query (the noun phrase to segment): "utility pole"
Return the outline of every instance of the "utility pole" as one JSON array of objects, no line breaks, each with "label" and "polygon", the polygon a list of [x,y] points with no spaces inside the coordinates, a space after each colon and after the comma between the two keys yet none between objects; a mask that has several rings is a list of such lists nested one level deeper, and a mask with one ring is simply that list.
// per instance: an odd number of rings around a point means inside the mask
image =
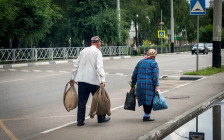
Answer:
[{"label": "utility pole", "polygon": [[174,23],[173,10],[173,0],[171,0],[171,53],[174,53]]},{"label": "utility pole", "polygon": [[[161,12],[161,31],[162,29],[162,24],[163,26],[162,17],[162,9]],[[162,37],[161,39],[161,55],[162,53]]]},{"label": "utility pole", "polygon": [[222,136],[221,129],[222,129],[221,126],[221,106],[219,105],[215,105],[213,108],[213,140],[221,140],[221,134]]},{"label": "utility pole", "polygon": [[198,72],[199,62],[199,15],[197,15],[197,51],[196,64],[196,72]]},{"label": "utility pole", "polygon": [[222,25],[222,0],[214,0],[214,4],[213,21],[213,52],[212,63],[212,67],[221,68],[221,41]]},{"label": "utility pole", "polygon": [[117,46],[120,46],[121,41],[120,36],[121,36],[120,33],[120,0],[117,0],[117,4],[118,18],[118,35],[119,39],[118,43],[119,45]]}]

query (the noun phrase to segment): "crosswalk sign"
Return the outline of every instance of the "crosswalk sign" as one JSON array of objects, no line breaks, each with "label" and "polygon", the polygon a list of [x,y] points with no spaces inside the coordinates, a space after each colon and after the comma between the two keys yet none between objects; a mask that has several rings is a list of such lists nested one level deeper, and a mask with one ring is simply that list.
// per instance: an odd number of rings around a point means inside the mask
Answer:
[{"label": "crosswalk sign", "polygon": [[205,134],[202,132],[189,132],[189,140],[205,140]]},{"label": "crosswalk sign", "polygon": [[158,30],[158,38],[165,38],[165,30]]},{"label": "crosswalk sign", "polygon": [[205,15],[205,0],[191,0],[190,3],[190,15]]}]

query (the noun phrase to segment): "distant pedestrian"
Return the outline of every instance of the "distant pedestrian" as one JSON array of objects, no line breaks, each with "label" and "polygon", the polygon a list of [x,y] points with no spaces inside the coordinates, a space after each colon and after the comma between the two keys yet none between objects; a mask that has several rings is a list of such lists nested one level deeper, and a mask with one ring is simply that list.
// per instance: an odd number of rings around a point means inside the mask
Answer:
[{"label": "distant pedestrian", "polygon": [[[78,84],[78,102],[77,121],[77,125],[80,126],[84,125],[85,118],[86,106],[89,96],[90,92],[91,92],[93,96],[94,94],[98,89],[100,84],[103,84],[105,87],[105,74],[103,66],[103,60],[101,51],[99,50],[101,45],[101,39],[97,36],[95,36],[91,38],[91,46],[86,48],[81,51],[78,57],[72,73],[72,79],[70,82],[71,85],[74,85],[76,81]],[[98,115],[98,123],[108,122],[111,119],[105,115]]]},{"label": "distant pedestrian", "polygon": [[158,80],[159,76],[159,68],[157,63],[155,60],[157,54],[156,50],[152,49],[149,49],[147,53],[147,57],[139,61],[134,70],[132,76],[132,81],[131,83],[133,88],[137,82],[136,94],[137,98],[139,107],[143,105],[144,114],[145,113],[143,117],[143,121],[154,121],[154,119],[150,117],[151,109],[152,111],[153,102],[153,98],[158,90],[159,82]]},{"label": "distant pedestrian", "polygon": [[138,53],[138,49],[136,45],[136,43],[134,43],[133,48],[133,54],[135,57]]}]

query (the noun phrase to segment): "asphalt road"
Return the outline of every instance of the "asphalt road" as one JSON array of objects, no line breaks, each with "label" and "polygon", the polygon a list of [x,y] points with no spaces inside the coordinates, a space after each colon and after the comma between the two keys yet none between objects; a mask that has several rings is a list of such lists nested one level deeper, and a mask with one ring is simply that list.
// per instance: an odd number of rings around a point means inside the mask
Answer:
[{"label": "asphalt road", "polygon": [[[41,66],[25,67],[21,67],[10,69],[0,69],[0,140],[13,140],[22,139],[20,140],[30,139],[46,131],[68,123],[76,121],[76,109],[71,111],[68,113],[64,108],[62,100],[65,85],[71,77],[71,73],[73,66],[72,62],[67,64],[56,64]],[[110,95],[111,101],[112,109],[123,105],[126,93],[130,89],[128,83],[134,68],[138,61],[144,57],[132,57],[132,58],[112,60],[105,60],[104,63],[106,75],[106,89]],[[157,60],[160,70],[160,76],[165,75],[180,75],[184,72],[188,71],[192,71],[196,69],[196,55],[192,55],[188,52],[183,54],[176,54],[158,55]],[[160,89],[163,91],[183,85],[190,81],[166,80],[160,80]],[[207,55],[199,55],[199,69],[212,65],[212,54],[210,53]],[[86,116],[88,116],[89,108],[91,104],[91,96],[87,104]],[[223,57],[222,58],[222,62],[224,62]]]}]

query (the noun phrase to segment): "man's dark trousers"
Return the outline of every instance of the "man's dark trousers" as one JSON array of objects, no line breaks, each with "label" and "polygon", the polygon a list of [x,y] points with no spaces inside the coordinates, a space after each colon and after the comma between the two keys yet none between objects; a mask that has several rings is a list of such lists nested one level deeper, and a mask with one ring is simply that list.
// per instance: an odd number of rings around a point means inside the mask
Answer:
[{"label": "man's dark trousers", "polygon": [[[85,120],[86,105],[89,97],[90,92],[91,92],[93,96],[94,94],[99,88],[99,86],[97,85],[93,85],[88,83],[82,82],[78,82],[78,104],[77,121],[80,122],[84,122]],[[100,119],[105,115],[98,115],[98,120],[100,117]]]}]

